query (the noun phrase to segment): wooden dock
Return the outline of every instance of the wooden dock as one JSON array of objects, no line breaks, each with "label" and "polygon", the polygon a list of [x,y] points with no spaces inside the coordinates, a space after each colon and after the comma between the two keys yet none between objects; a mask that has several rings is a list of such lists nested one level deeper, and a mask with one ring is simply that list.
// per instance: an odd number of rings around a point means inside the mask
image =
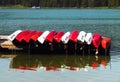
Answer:
[{"label": "wooden dock", "polygon": [[0,35],[0,48],[5,49],[14,50],[18,50],[21,49],[17,47],[9,40],[7,35]]}]

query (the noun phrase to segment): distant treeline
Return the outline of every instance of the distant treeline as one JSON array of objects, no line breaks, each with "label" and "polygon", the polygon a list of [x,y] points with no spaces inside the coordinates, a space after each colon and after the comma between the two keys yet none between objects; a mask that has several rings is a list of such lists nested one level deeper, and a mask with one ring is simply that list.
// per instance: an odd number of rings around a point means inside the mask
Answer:
[{"label": "distant treeline", "polygon": [[89,8],[100,7],[105,7],[112,8],[119,7],[120,5],[120,0],[0,0],[0,6],[6,6],[21,5],[27,7],[37,6],[44,7],[71,7],[82,8],[86,8],[91,7]]}]

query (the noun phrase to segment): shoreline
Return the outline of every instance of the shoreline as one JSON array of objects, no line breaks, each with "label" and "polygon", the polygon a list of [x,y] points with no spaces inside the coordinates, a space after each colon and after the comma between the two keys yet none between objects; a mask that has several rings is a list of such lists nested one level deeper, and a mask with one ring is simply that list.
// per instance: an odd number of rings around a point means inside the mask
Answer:
[{"label": "shoreline", "polygon": [[79,7],[81,8],[75,7],[41,7],[37,8],[36,6],[36,8],[28,7],[21,5],[8,5],[6,6],[0,6],[0,9],[25,9],[29,8],[34,9],[120,9],[120,7]]}]

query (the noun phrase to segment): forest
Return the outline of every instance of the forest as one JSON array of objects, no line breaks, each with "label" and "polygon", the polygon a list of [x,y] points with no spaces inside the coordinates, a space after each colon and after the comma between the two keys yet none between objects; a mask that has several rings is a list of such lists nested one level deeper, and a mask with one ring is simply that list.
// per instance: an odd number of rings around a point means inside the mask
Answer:
[{"label": "forest", "polygon": [[80,8],[87,8],[102,7],[113,8],[120,7],[120,0],[0,0],[0,6],[10,6],[17,5],[21,5],[25,7],[30,7],[34,6],[39,7],[37,6],[42,7],[57,7],[55,8],[59,7],[58,8],[64,7],[62,8],[66,7],[64,8],[68,7],[67,8],[71,7]]}]

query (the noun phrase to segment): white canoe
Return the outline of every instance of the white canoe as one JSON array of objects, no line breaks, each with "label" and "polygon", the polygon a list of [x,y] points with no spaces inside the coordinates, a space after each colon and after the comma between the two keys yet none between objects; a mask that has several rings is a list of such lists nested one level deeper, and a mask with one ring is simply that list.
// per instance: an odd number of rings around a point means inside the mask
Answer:
[{"label": "white canoe", "polygon": [[66,32],[62,37],[61,40],[63,44],[67,44],[69,40],[70,32]]},{"label": "white canoe", "polygon": [[39,41],[42,45],[43,44],[47,36],[50,32],[51,31],[47,31],[43,32],[43,34],[39,37],[38,38],[38,43]]},{"label": "white canoe", "polygon": [[82,31],[80,31],[79,36],[78,34],[77,40],[83,42],[84,43],[86,35],[86,32]]},{"label": "white canoe", "polygon": [[91,44],[93,37],[92,33],[87,33],[85,38],[85,42],[89,45]]},{"label": "white canoe", "polygon": [[14,32],[10,35],[8,37],[9,40],[12,41],[15,39],[18,34],[22,32],[22,30],[18,30]]}]

